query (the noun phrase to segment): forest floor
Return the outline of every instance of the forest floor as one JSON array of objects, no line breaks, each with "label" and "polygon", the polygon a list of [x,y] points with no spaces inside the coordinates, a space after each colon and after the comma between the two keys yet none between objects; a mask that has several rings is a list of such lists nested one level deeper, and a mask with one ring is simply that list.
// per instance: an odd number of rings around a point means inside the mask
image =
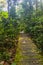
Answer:
[{"label": "forest floor", "polygon": [[28,35],[24,33],[25,34],[20,34],[19,39],[18,46],[15,58],[15,62],[18,63],[15,65],[43,65],[43,55],[42,57],[39,53],[39,51],[36,46],[33,42],[31,38],[30,39],[30,35],[29,37]]}]

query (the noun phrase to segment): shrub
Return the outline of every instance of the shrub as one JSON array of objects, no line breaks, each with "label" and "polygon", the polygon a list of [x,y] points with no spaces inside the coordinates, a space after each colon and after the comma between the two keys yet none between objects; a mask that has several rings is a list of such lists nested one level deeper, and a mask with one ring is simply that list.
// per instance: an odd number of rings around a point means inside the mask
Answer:
[{"label": "shrub", "polygon": [[[17,45],[16,46],[16,41],[14,40],[18,40],[18,36],[19,32],[17,20],[10,18],[9,20],[8,17],[6,18],[3,16],[1,16],[0,19],[0,60],[5,60],[6,61],[10,59],[13,53],[14,52],[15,55],[15,52],[14,51],[16,51],[15,48]],[[13,48],[15,50],[13,51],[12,51]]]}]

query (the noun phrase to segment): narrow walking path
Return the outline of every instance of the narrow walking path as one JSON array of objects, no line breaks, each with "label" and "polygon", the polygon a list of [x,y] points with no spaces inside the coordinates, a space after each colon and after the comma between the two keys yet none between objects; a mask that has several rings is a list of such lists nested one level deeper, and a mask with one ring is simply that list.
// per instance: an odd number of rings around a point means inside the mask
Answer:
[{"label": "narrow walking path", "polygon": [[16,60],[15,60],[17,63],[17,65],[43,65],[43,58],[39,53],[39,51],[38,51],[36,46],[33,42],[30,37],[27,36],[27,34],[21,34],[19,38],[19,41],[17,51]]}]

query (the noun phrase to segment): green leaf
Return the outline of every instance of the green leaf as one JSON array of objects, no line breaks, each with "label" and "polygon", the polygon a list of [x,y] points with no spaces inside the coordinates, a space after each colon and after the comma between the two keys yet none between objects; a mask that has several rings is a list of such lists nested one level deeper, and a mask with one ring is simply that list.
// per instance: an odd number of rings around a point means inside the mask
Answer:
[{"label": "green leaf", "polygon": [[13,64],[12,62],[12,65],[16,65],[15,61]]}]

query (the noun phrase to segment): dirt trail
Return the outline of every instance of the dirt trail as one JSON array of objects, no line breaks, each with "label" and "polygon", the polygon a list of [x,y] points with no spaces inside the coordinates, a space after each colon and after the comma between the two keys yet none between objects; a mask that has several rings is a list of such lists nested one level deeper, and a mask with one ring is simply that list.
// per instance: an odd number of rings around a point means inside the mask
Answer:
[{"label": "dirt trail", "polygon": [[18,49],[19,47],[20,53],[18,51],[18,57],[19,59],[17,61],[17,65],[43,65],[42,57],[39,53],[39,51],[38,51],[36,46],[33,42],[30,37],[27,36],[27,34],[21,34],[19,38]]}]

